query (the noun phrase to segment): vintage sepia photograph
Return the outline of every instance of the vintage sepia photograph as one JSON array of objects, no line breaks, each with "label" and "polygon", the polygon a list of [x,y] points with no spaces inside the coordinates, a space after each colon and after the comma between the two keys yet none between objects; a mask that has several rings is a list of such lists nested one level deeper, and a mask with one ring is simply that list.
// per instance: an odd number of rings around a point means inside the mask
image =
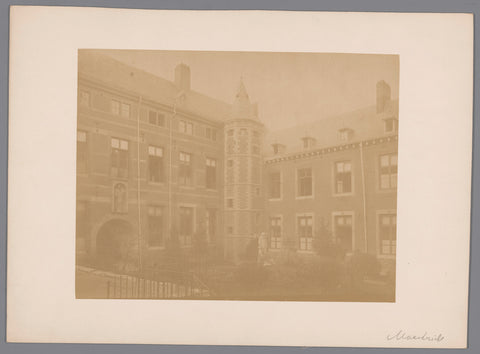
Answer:
[{"label": "vintage sepia photograph", "polygon": [[119,299],[378,302],[395,302],[396,279],[399,61],[399,55],[323,53],[121,50],[79,49],[78,54],[78,96],[77,119],[75,289],[77,299]]}]

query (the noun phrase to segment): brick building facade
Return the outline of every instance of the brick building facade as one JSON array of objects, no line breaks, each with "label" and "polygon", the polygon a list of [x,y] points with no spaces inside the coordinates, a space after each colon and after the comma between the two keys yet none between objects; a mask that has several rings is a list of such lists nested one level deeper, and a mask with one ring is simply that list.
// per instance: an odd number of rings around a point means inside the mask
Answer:
[{"label": "brick building facade", "polygon": [[167,251],[173,239],[181,250],[189,253],[199,239],[206,245],[204,252],[235,262],[241,261],[251,240],[260,235],[266,242],[266,249],[273,255],[287,249],[301,254],[314,252],[314,239],[324,230],[330,230],[331,237],[349,252],[357,250],[374,254],[383,259],[394,259],[396,239],[396,198],[398,110],[396,102],[390,99],[390,88],[384,81],[377,84],[377,105],[342,116],[320,120],[301,131],[268,133],[259,118],[256,105],[252,103],[242,82],[231,105],[190,90],[190,68],[182,63],[177,66],[173,83],[105,56],[86,51],[79,54],[77,157],[77,261],[93,260],[111,265],[121,263],[136,267],[151,266],[167,262]]}]

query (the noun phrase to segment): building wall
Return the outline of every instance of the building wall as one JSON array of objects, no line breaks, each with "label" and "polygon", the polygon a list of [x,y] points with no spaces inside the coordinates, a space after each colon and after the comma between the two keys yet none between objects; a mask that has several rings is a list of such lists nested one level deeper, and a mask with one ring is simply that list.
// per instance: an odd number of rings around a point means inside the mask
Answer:
[{"label": "building wall", "polygon": [[[352,249],[377,255],[384,258],[394,258],[390,256],[381,256],[379,251],[378,226],[378,216],[381,212],[396,214],[396,188],[381,190],[379,180],[380,156],[388,153],[397,154],[397,135],[387,135],[380,138],[363,141],[361,145],[357,142],[344,144],[328,148],[304,151],[296,154],[274,157],[266,160],[265,169],[266,190],[270,190],[271,174],[280,172],[281,178],[281,197],[272,199],[268,195],[266,200],[267,222],[265,227],[268,231],[270,227],[269,220],[273,217],[282,217],[282,238],[284,242],[282,248],[291,247],[298,251],[300,247],[297,226],[297,216],[313,214],[313,234],[315,235],[323,223],[331,233],[334,240],[336,236],[334,217],[342,215],[352,215],[353,226]],[[335,192],[335,167],[337,162],[347,162],[351,163],[351,177],[352,185],[351,192],[341,194]],[[297,170],[311,167],[313,175],[313,192],[311,197],[298,197],[298,189]]]},{"label": "building wall", "polygon": [[[208,239],[210,247],[221,251],[228,260],[239,261],[254,236],[262,233],[271,234],[271,217],[281,218],[281,249],[289,248],[306,255],[314,253],[313,249],[301,250],[297,219],[301,215],[312,215],[314,236],[325,226],[337,239],[336,218],[344,216],[352,220],[352,251],[365,251],[387,261],[394,259],[394,255],[381,255],[379,218],[381,214],[396,215],[396,188],[385,190],[380,188],[379,156],[398,152],[396,132],[361,141],[345,141],[330,147],[309,149],[292,154],[264,158],[262,145],[265,132],[262,124],[255,116],[238,119],[226,119],[225,123],[186,109],[182,98],[171,99],[171,105],[150,100],[135,93],[79,76],[78,131],[86,135],[86,167],[83,171],[77,164],[77,257],[95,257],[98,253],[98,237],[109,226],[110,233],[118,232],[114,225],[120,225],[127,233],[129,257],[149,266],[161,263],[164,257],[168,236],[172,233],[180,234],[182,227],[180,208],[193,208],[193,235],[205,229],[207,212],[215,212],[215,236]],[[128,142],[127,175],[119,178],[112,173],[112,138]],[[352,187],[350,192],[341,194],[335,192],[335,163],[350,161]],[[153,206],[162,212],[163,243],[151,246],[149,242],[149,215]],[[162,149],[163,172],[161,181],[150,182],[149,146]],[[298,169],[312,168],[313,189],[311,197],[298,197]],[[281,197],[274,200],[269,198],[270,176],[274,172],[281,172]],[[184,185],[181,178],[182,154],[188,154],[192,173],[189,182]],[[116,188],[119,184],[125,187],[126,209],[115,211]],[[214,188],[207,188],[207,162],[215,160],[216,182]],[[251,106],[244,91],[237,105],[240,112],[250,112]],[[152,123],[150,112],[156,112],[156,120]],[[188,251],[192,245],[183,248]]]},{"label": "building wall", "polygon": [[[80,80],[79,87],[78,120],[78,131],[86,133],[86,171],[77,171],[77,198],[80,205],[79,209],[77,253],[81,256],[92,256],[96,255],[97,235],[102,225],[109,220],[124,220],[131,225],[131,245],[137,244],[140,235],[143,259],[148,263],[154,263],[162,254],[165,244],[153,247],[148,246],[148,211],[150,206],[162,207],[164,238],[169,232],[169,218],[173,221],[177,229],[179,221],[178,212],[180,205],[194,208],[194,232],[204,227],[206,208],[217,211],[216,224],[216,240],[211,239],[211,244],[222,245],[223,214],[223,126],[218,122],[182,112],[180,107],[176,107],[176,115],[173,108],[137,97],[128,92],[122,92],[100,84]],[[128,172],[126,176],[116,177],[112,172],[112,137],[128,141]],[[163,169],[162,180],[158,182],[149,181],[149,146],[162,148]],[[180,151],[191,155],[192,178],[188,185],[182,185],[179,180]],[[114,187],[119,182],[126,187],[127,208],[121,212],[114,212]],[[206,188],[206,164],[207,158],[215,160],[216,182],[214,188]],[[129,114],[116,114],[112,112],[112,100],[129,105]],[[150,124],[149,111],[162,115],[163,124]],[[192,124],[191,132],[180,132],[181,121]],[[173,132],[170,138],[170,125]],[[172,168],[169,172],[170,158]],[[215,132],[215,140],[211,135]]]}]

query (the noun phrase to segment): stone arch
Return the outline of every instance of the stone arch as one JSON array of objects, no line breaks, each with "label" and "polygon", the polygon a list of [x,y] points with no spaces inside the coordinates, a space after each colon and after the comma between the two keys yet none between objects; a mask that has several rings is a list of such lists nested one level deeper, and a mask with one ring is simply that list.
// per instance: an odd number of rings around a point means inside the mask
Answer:
[{"label": "stone arch", "polygon": [[123,218],[110,218],[101,224],[96,231],[95,236],[95,257],[97,265],[103,268],[116,269],[120,269],[124,270],[132,267],[137,263],[138,253],[138,248],[134,231],[132,224]]}]

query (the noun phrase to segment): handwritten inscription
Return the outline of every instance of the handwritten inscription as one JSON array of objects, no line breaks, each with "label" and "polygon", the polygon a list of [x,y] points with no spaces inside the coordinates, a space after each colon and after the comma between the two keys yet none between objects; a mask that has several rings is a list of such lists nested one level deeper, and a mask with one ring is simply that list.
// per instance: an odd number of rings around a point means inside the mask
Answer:
[{"label": "handwritten inscription", "polygon": [[426,330],[422,335],[414,334],[410,334],[403,330],[400,330],[394,334],[391,334],[387,335],[387,340],[391,341],[393,340],[402,341],[400,340],[411,341],[423,341],[440,342],[445,338],[441,333],[435,334],[429,334]]}]

